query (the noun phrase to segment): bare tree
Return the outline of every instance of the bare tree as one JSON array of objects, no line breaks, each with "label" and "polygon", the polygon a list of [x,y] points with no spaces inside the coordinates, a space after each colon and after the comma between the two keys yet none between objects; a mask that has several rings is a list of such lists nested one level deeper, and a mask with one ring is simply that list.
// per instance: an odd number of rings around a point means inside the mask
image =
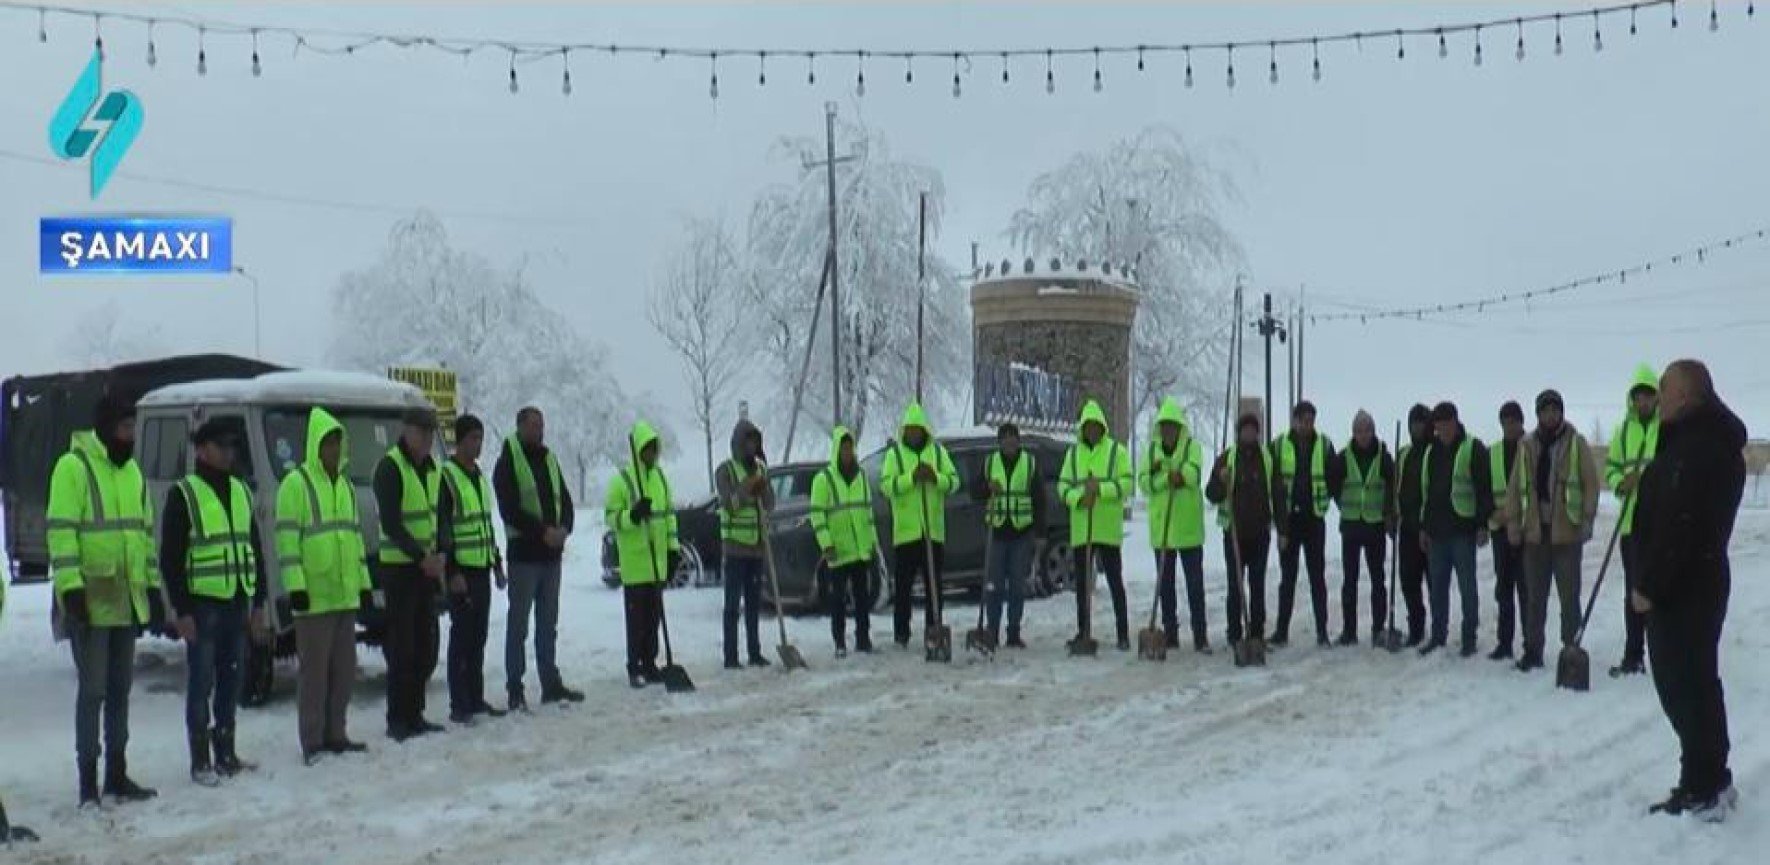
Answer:
[{"label": "bare tree", "polygon": [[710,489],[714,479],[713,422],[716,408],[722,404],[756,345],[746,328],[740,294],[743,275],[734,244],[724,226],[707,220],[691,220],[681,246],[671,254],[661,279],[655,284],[648,302],[648,317],[653,327],[682,361],[684,378],[691,392],[693,417],[704,439],[707,480]]},{"label": "bare tree", "polygon": [[165,353],[165,345],[158,328],[151,326],[144,327],[125,321],[119,304],[112,299],[90,316],[83,317],[78,326],[71,330],[63,341],[68,348],[68,360],[83,367],[106,367],[122,363],[148,359]]}]

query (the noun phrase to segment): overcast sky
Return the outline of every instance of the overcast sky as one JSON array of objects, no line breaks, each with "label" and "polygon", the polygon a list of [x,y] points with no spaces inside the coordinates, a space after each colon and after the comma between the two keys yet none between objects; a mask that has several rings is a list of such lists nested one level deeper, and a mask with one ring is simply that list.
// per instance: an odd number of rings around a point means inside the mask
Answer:
[{"label": "overcast sky", "polygon": [[[1310,82],[1307,50],[1281,55],[1281,84],[1268,84],[1264,50],[1238,56],[1238,87],[1226,90],[1221,55],[1196,55],[1197,87],[1183,90],[1178,58],[1109,62],[1097,95],[1090,60],[1058,61],[1056,95],[1044,93],[1042,60],[1019,61],[1004,86],[998,59],[979,59],[954,100],[951,62],[923,64],[907,86],[902,62],[871,62],[866,97],[855,99],[853,61],[821,63],[816,87],[807,86],[803,61],[771,61],[767,87],[757,87],[754,61],[720,62],[720,99],[709,99],[706,64],[573,56],[574,95],[563,97],[557,60],[521,66],[521,94],[508,93],[507,57],[487,53],[469,61],[381,47],[345,59],[292,54],[288,41],[265,40],[263,78],[253,79],[245,39],[211,38],[206,78],[196,75],[196,37],[178,28],[157,31],[158,68],[147,67],[144,27],[107,24],[106,88],[129,87],[145,103],[145,128],[100,201],[89,201],[84,167],[47,165],[46,125],[92,48],[91,24],[52,16],[48,44],[38,44],[36,14],[0,8],[0,376],[68,367],[67,339],[83,318],[112,302],[174,350],[251,352],[251,286],[239,278],[49,279],[36,275],[36,222],[41,215],[136,211],[225,213],[236,218],[236,259],[263,282],[264,354],[276,362],[317,364],[327,344],[330,292],[341,273],[372,262],[397,216],[420,206],[439,212],[457,244],[506,263],[527,255],[538,291],[612,352],[616,375],[687,416],[673,359],[643,320],[643,296],[684,215],[724,216],[740,226],[755,191],[798,170],[769,151],[779,135],[820,133],[825,99],[885,132],[895,153],[943,172],[950,204],[940,251],[965,266],[973,239],[990,259],[1014,254],[1002,232],[1032,178],[1080,150],[1100,148],[1149,124],[1171,124],[1234,176],[1243,196],[1226,217],[1247,249],[1249,286],[1293,295],[1305,285],[1315,310],[1449,301],[1558,283],[1770,225],[1770,121],[1761,84],[1770,78],[1770,20],[1747,21],[1742,3],[1724,3],[1721,31],[1707,31],[1707,4],[1683,3],[1677,31],[1662,9],[1642,13],[1637,37],[1614,18],[1594,55],[1591,16],[1566,22],[1566,55],[1554,57],[1552,27],[1527,30],[1527,60],[1514,60],[1515,31],[1489,33],[1479,69],[1464,36],[1445,61],[1422,39],[1398,62],[1393,40],[1323,49],[1324,80]],[[1373,410],[1383,432],[1413,400],[1456,399],[1476,433],[1489,434],[1498,402],[1558,386],[1577,425],[1613,424],[1635,364],[1692,355],[1709,360],[1723,392],[1759,435],[1770,423],[1770,369],[1762,347],[1770,331],[1770,243],[1756,243],[1710,260],[1537,305],[1439,323],[1323,323],[1307,333],[1307,394],[1321,406],[1323,428],[1342,440],[1358,406]],[[1250,4],[1241,7],[1071,4],[565,5],[192,4],[127,6],[236,22],[514,39],[863,48],[1122,44],[1243,39],[1445,23],[1569,8],[1532,4]],[[226,195],[144,178],[253,191]]]}]

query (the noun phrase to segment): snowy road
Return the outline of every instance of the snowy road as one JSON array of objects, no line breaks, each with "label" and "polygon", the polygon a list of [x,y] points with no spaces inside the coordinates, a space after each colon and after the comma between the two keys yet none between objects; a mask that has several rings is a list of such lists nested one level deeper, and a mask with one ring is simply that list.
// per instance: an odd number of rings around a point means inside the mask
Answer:
[{"label": "snowy road", "polygon": [[[1074,607],[1066,599],[1029,605],[1030,649],[987,663],[963,656],[949,668],[926,665],[918,652],[832,660],[823,620],[793,619],[789,628],[815,668],[807,674],[717,670],[718,592],[673,593],[673,633],[701,691],[684,697],[625,688],[618,597],[597,582],[588,547],[572,565],[560,648],[568,680],[588,690],[590,701],[398,746],[380,737],[380,657],[368,652],[352,731],[372,744],[368,758],[299,765],[290,701],[244,716],[241,749],[263,769],[217,792],[184,781],[180,653],[156,645],[138,682],[132,755],[140,779],[163,790],[157,802],[93,815],[73,808],[70,661],[47,638],[45,590],[16,590],[0,645],[0,780],[13,816],[38,828],[48,841],[0,855],[15,862],[248,863],[898,863],[910,861],[1228,863],[1758,862],[1770,844],[1762,792],[1770,787],[1770,751],[1758,729],[1769,712],[1770,513],[1744,513],[1735,543],[1735,590],[1723,657],[1744,810],[1724,827],[1642,817],[1645,806],[1675,781],[1675,744],[1645,679],[1619,683],[1601,675],[1620,650],[1619,584],[1608,585],[1588,641],[1600,677],[1589,695],[1555,691],[1551,672],[1525,677],[1488,661],[1298,646],[1274,654],[1265,670],[1235,670],[1223,651],[1208,659],[1182,651],[1160,666],[1109,650],[1092,662],[1063,656]],[[1152,571],[1146,547],[1128,547],[1134,611],[1146,616]],[[1208,555],[1213,641],[1222,646],[1222,566]],[[1338,547],[1330,534],[1330,580],[1337,620]],[[1490,559],[1483,553],[1484,619],[1492,616]],[[432,685],[432,715],[447,704],[441,677]],[[952,608],[961,636],[974,608]],[[501,653],[494,650],[488,680],[500,682]],[[1603,550],[1588,548],[1588,581]]]}]

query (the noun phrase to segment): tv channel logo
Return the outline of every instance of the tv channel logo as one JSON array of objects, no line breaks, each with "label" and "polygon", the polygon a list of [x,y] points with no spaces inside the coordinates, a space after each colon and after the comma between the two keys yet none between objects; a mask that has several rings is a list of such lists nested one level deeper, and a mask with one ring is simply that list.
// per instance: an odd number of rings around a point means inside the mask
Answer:
[{"label": "tv channel logo", "polygon": [[139,134],[144,116],[141,101],[129,90],[118,90],[105,94],[102,87],[102,55],[96,50],[51,120],[48,131],[51,150],[60,158],[69,160],[90,158],[90,196],[96,199]]}]

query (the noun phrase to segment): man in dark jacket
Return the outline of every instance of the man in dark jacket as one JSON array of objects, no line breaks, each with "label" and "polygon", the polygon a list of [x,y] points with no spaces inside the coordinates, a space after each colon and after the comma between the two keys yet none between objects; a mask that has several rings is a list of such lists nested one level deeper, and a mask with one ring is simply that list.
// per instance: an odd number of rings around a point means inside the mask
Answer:
[{"label": "man in dark jacket", "polygon": [[1630,595],[1633,608],[1647,617],[1647,640],[1652,674],[1663,709],[1681,742],[1681,773],[1677,788],[1651,810],[1671,814],[1689,813],[1703,820],[1720,821],[1736,806],[1737,798],[1727,764],[1730,745],[1722,684],[1718,668],[1718,647],[1728,606],[1731,578],[1728,548],[1743,489],[1745,426],[1717,396],[1707,368],[1696,360],[1680,360],[1666,369],[1659,386],[1661,430],[1657,453],[1640,480],[1634,533],[1639,547],[1638,572]]},{"label": "man in dark jacket", "polygon": [[194,472],[169,489],[162,511],[159,568],[176,617],[176,630],[187,645],[186,720],[192,782],[211,787],[252,767],[235,753],[235,721],[243,675],[249,617],[260,616],[268,586],[250,491],[232,473],[236,435],[225,422],[213,418],[200,426],[192,436],[197,459]]},{"label": "man in dark jacket", "polygon": [[544,417],[539,409],[531,406],[518,411],[516,435],[506,439],[493,472],[493,487],[506,532],[509,575],[505,660],[509,709],[516,711],[528,709],[524,685],[531,611],[535,627],[535,657],[542,689],[542,703],[581,702],[585,695],[564,685],[556,663],[557,629],[563,548],[573,529],[575,512],[572,497],[565,483],[556,458],[544,444]]},{"label": "man in dark jacket", "polygon": [[490,514],[492,496],[478,462],[484,444],[484,423],[472,414],[462,414],[454,423],[455,451],[442,467],[442,481],[438,495],[438,533],[447,561],[448,605],[450,624],[447,667],[452,723],[468,725],[478,716],[499,717],[505,714],[485,701],[484,664],[494,572],[498,589],[505,587],[507,580],[495,543]]},{"label": "man in dark jacket", "polygon": [[438,551],[436,509],[440,479],[432,454],[436,425],[435,414],[425,408],[407,412],[399,440],[378,463],[371,478],[381,532],[376,567],[386,600],[386,631],[383,649],[387,664],[387,735],[396,742],[445,730],[424,718],[425,688],[437,665],[440,634],[434,605],[445,573],[446,558]]},{"label": "man in dark jacket", "polygon": [[[1498,661],[1511,660],[1519,612],[1527,606],[1523,546],[1513,543],[1506,533],[1505,524],[1497,512],[1490,519],[1495,577],[1495,599],[1497,603],[1497,645],[1488,659]],[[1515,401],[1509,401],[1500,408],[1499,415],[1503,438],[1500,453],[1489,452],[1493,495],[1503,497],[1506,493],[1525,434],[1524,419],[1521,406]]]},{"label": "man in dark jacket", "polygon": [[1241,416],[1237,425],[1237,440],[1234,449],[1217,457],[1205,490],[1206,499],[1218,506],[1219,524],[1223,531],[1225,557],[1230,575],[1228,601],[1228,642],[1233,646],[1243,640],[1243,573],[1247,587],[1247,638],[1263,641],[1265,618],[1264,579],[1267,565],[1275,505],[1271,450],[1263,445],[1259,419],[1252,413]]},{"label": "man in dark jacket", "polygon": [[1278,534],[1281,575],[1278,619],[1270,643],[1277,648],[1287,644],[1300,561],[1307,570],[1318,646],[1331,646],[1328,634],[1328,603],[1325,570],[1325,518],[1330,500],[1326,467],[1334,461],[1334,445],[1315,430],[1316,410],[1311,402],[1301,401],[1292,411],[1291,430],[1274,441],[1275,499],[1280,509],[1274,524]]},{"label": "man in dark jacket", "polygon": [[1339,504],[1344,576],[1341,593],[1343,626],[1337,642],[1344,647],[1358,644],[1357,615],[1360,559],[1365,562],[1371,583],[1371,633],[1373,645],[1379,645],[1388,607],[1385,562],[1389,527],[1394,525],[1394,504],[1395,464],[1387,448],[1377,437],[1373,418],[1361,409],[1353,421],[1353,437],[1347,449],[1336,454],[1328,469],[1329,495]]},{"label": "man in dark jacket", "polygon": [[1431,638],[1419,653],[1424,656],[1446,646],[1448,639],[1449,593],[1453,569],[1460,589],[1462,613],[1461,656],[1467,658],[1476,654],[1479,619],[1479,595],[1475,571],[1476,548],[1488,542],[1487,526],[1494,510],[1488,450],[1478,439],[1469,436],[1460,421],[1454,403],[1440,402],[1432,411],[1435,439],[1424,457],[1422,528],[1420,543],[1428,558],[1432,621]]},{"label": "man in dark jacket", "polygon": [[766,514],[774,509],[775,495],[766,473],[762,432],[746,419],[739,419],[731,435],[731,460],[715,469],[715,485],[719,503],[721,546],[721,575],[725,590],[723,641],[725,669],[742,669],[738,651],[738,623],[741,614],[744,624],[748,661],[751,667],[768,667],[770,663],[761,651],[759,624],[764,557],[762,532],[767,530]]},{"label": "man in dark jacket", "polygon": [[1423,510],[1423,491],[1421,476],[1424,458],[1431,441],[1430,411],[1424,404],[1415,404],[1408,413],[1409,443],[1402,446],[1398,458],[1397,502],[1399,514],[1398,568],[1400,588],[1407,607],[1407,647],[1416,647],[1425,639],[1426,607],[1423,591],[1427,564],[1424,547],[1415,541],[1421,534],[1421,517]]}]

